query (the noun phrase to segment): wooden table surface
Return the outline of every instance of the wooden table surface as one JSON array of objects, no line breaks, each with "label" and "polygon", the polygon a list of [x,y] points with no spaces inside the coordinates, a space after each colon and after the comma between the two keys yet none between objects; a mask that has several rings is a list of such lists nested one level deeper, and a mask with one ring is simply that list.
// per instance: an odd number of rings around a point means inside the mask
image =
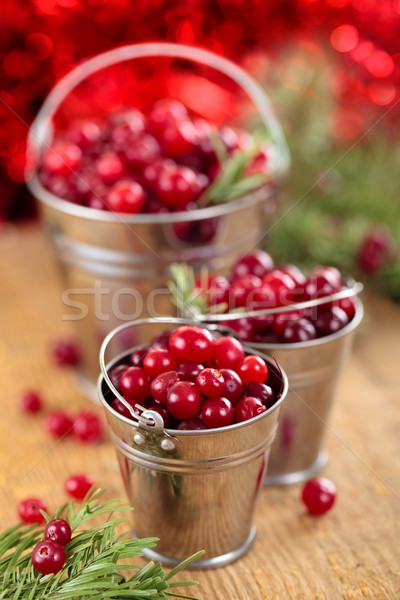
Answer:
[{"label": "wooden table surface", "polygon": [[[366,292],[362,295],[367,315],[358,331],[351,358],[341,379],[325,442],[330,458],[322,474],[335,482],[338,490],[337,502],[330,513],[318,519],[307,514],[299,501],[300,486],[264,488],[261,493],[255,519],[257,534],[255,543],[246,556],[230,566],[214,570],[187,572],[200,582],[195,594],[206,600],[319,600],[332,599],[355,600],[390,600],[400,598],[400,323],[400,306]],[[88,446],[67,438],[55,444],[44,430],[43,415],[31,416],[22,415],[15,406],[18,393],[28,388],[40,390],[46,402],[45,413],[62,407],[73,414],[86,409],[89,401],[78,391],[73,370],[54,367],[49,359],[49,345],[54,339],[71,333],[71,323],[62,321],[61,284],[49,244],[37,225],[3,225],[0,235],[0,361],[1,385],[0,448],[0,528],[16,523],[18,501],[29,496],[39,496],[46,501],[51,511],[67,499],[63,484],[69,475],[83,470],[90,473],[109,498],[125,498],[113,448],[108,438],[98,446]]]}]

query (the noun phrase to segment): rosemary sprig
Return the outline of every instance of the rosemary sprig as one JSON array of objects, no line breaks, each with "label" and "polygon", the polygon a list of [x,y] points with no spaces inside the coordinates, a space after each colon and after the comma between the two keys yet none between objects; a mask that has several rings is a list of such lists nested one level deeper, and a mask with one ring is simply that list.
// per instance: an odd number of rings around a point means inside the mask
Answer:
[{"label": "rosemary sprig", "polygon": [[243,150],[237,150],[230,158],[226,152],[221,152],[222,142],[214,132],[210,138],[216,154],[221,166],[220,173],[197,201],[198,207],[204,207],[209,205],[225,203],[251,192],[259,188],[272,178],[271,172],[247,175],[246,168],[250,165],[252,160],[259,152],[262,146],[269,140],[264,136],[255,136],[252,144],[247,148]]},{"label": "rosemary sprig", "polygon": [[220,303],[210,307],[207,295],[207,283],[209,275],[207,267],[201,269],[199,280],[201,285],[197,287],[193,268],[188,263],[173,263],[170,268],[172,278],[168,283],[168,287],[172,295],[172,300],[178,310],[181,317],[190,318],[196,318],[197,315],[209,313],[212,309],[213,313],[219,314],[225,312],[227,308],[227,303]]},{"label": "rosemary sprig", "polygon": [[[141,556],[144,549],[154,547],[158,538],[132,539],[127,531],[117,535],[117,527],[126,522],[125,518],[113,518],[114,511],[128,511],[132,509],[118,500],[100,502],[99,498],[103,490],[97,490],[85,498],[81,507],[77,509],[73,502],[64,505],[58,509],[55,516],[65,515],[69,522],[73,531],[73,537],[66,547],[66,562],[61,571],[54,575],[41,575],[35,571],[31,563],[32,548],[43,538],[43,531],[36,526],[21,524],[7,529],[0,534],[0,600],[47,600],[104,600],[108,598],[133,598],[137,600],[157,600],[176,596],[189,599],[194,597],[176,594],[172,589],[197,584],[193,581],[171,582],[170,579],[202,555],[201,551],[185,560],[167,574],[160,563],[149,562],[144,568],[133,564],[119,564],[121,560]],[[82,530],[82,525],[91,519],[96,519],[107,514],[106,522]]]}]

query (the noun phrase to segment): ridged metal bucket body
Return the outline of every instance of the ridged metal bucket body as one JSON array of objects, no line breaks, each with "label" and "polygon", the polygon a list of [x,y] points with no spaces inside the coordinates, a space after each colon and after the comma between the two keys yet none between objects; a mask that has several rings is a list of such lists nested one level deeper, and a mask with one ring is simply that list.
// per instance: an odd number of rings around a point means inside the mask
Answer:
[{"label": "ridged metal bucket body", "polygon": [[[75,321],[77,336],[82,348],[82,371],[87,380],[95,383],[98,372],[97,361],[99,345],[104,335],[119,323],[141,317],[174,314],[166,284],[170,274],[167,267],[175,261],[188,261],[195,269],[206,264],[215,272],[227,272],[236,258],[255,245],[263,235],[265,226],[275,209],[275,189],[289,167],[289,154],[282,130],[265,92],[257,82],[238,66],[224,58],[202,49],[169,43],[146,43],[123,46],[99,55],[81,64],[58,83],[48,96],[30,129],[28,142],[30,150],[39,156],[52,138],[57,111],[68,95],[79,85],[93,75],[113,65],[145,58],[170,58],[214,70],[235,85],[252,104],[256,111],[274,150],[271,156],[271,185],[260,192],[225,205],[173,214],[119,215],[75,205],[51,194],[40,183],[37,176],[28,180],[28,186],[39,202],[44,224],[50,235],[63,275],[65,318]],[[196,242],[191,232],[184,226],[189,223],[203,225],[202,242]]]},{"label": "ridged metal bucket body", "polygon": [[284,485],[304,481],[315,475],[326,463],[327,455],[323,448],[323,443],[338,382],[350,352],[355,330],[363,318],[363,305],[358,299],[356,314],[346,327],[332,335],[308,342],[292,344],[248,344],[252,347],[275,357],[286,373],[289,381],[289,390],[286,401],[282,407],[276,438],[272,446],[265,481],[266,485]]},{"label": "ridged metal bucket body", "polygon": [[[287,392],[287,379],[271,359],[264,357],[269,367],[271,384],[277,389],[282,389],[281,395],[273,407],[251,420],[222,428],[196,431],[164,430],[161,436],[114,411],[109,402],[110,390],[102,376],[99,380],[99,398],[106,410],[111,437],[115,445],[122,477],[133,511],[134,534],[140,537],[160,537],[156,551],[147,551],[146,556],[171,564],[176,564],[182,559],[199,550],[205,550],[205,556],[194,565],[201,568],[222,566],[235,560],[245,553],[254,539],[255,531],[253,520],[258,494],[262,484],[271,445],[276,433],[279,411]],[[173,447],[164,451],[162,441],[164,432]]]}]

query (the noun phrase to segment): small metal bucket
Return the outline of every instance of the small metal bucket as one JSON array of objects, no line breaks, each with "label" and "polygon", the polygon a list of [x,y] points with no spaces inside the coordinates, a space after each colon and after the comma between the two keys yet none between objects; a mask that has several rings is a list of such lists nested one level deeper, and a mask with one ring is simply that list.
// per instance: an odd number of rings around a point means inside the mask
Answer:
[{"label": "small metal bucket", "polygon": [[[268,133],[274,152],[272,158],[271,184],[254,193],[222,205],[176,213],[121,215],[77,205],[55,196],[42,186],[37,176],[28,180],[28,187],[39,202],[43,221],[62,271],[64,288],[62,300],[65,310],[64,319],[74,321],[82,355],[81,373],[90,382],[95,383],[98,373],[98,350],[105,335],[118,324],[143,317],[157,317],[174,313],[166,283],[170,276],[169,266],[176,262],[187,262],[197,270],[206,263],[213,272],[225,272],[244,251],[258,242],[265,230],[265,225],[275,212],[277,187],[288,168],[289,156],[283,133],[264,90],[247,73],[230,61],[205,50],[168,43],[147,43],[121,47],[99,55],[81,64],[58,83],[45,101],[29,132],[29,149],[39,155],[51,140],[58,110],[72,90],[94,74],[115,64],[151,57],[170,57],[179,61],[183,60],[216,72],[240,90],[250,99]],[[189,222],[195,227],[208,229],[208,237],[199,241],[181,235],[182,231]],[[116,353],[125,349],[123,345],[115,349]]]},{"label": "small metal bucket", "polygon": [[[264,483],[268,485],[286,485],[305,481],[313,476],[326,464],[328,456],[322,445],[337,385],[343,368],[350,352],[355,330],[363,319],[363,305],[357,297],[356,312],[352,319],[344,328],[333,334],[306,342],[294,343],[262,343],[246,342],[249,348],[274,357],[286,372],[290,386],[287,397],[280,414],[278,429],[271,451]],[[314,309],[318,306],[356,295],[362,290],[362,284],[350,280],[348,289],[333,294],[328,296],[286,306],[243,313],[231,313],[219,315],[195,315],[196,320],[202,323],[219,322],[223,321],[225,327],[229,327],[229,322],[244,316],[253,317],[259,315],[283,313],[295,310]]]},{"label": "small metal bucket", "polygon": [[[116,412],[109,404],[114,397],[123,399],[114,388],[107,374],[108,369],[118,363],[122,357],[116,357],[106,366],[105,353],[110,341],[117,335],[131,330],[134,339],[143,338],[143,331],[148,336],[147,341],[159,331],[160,323],[150,319],[142,319],[119,327],[109,334],[103,342],[100,353],[101,375],[98,382],[98,393],[107,415],[111,437],[115,445],[122,477],[128,496],[133,507],[134,536],[160,538],[156,551],[145,550],[146,557],[174,565],[198,550],[205,549],[204,558],[196,562],[194,566],[203,568],[223,566],[237,559],[247,551],[256,535],[253,519],[258,494],[261,487],[270,448],[276,432],[279,411],[288,389],[286,374],[270,359],[259,353],[268,364],[270,385],[281,394],[275,404],[262,414],[248,421],[217,429],[193,431],[164,430],[162,417],[149,409],[139,415],[131,412],[134,422]],[[170,318],[160,321],[164,329],[173,329],[187,321]],[[208,326],[217,335],[216,327]]]}]

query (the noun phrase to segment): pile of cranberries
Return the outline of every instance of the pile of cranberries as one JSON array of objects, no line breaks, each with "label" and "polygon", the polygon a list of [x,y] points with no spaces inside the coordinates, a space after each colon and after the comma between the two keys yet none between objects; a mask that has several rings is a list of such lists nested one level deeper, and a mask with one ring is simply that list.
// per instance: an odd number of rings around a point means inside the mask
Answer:
[{"label": "pile of cranberries", "polygon": [[[210,134],[219,136],[219,145],[224,148],[228,157],[235,152],[248,146],[251,140],[249,135],[226,126],[215,128],[209,122],[188,112],[187,108],[177,100],[165,98],[155,102],[144,112],[134,109],[111,116],[103,123],[87,120],[74,123],[65,131],[59,133],[51,146],[44,151],[40,162],[39,177],[42,185],[58,197],[88,207],[120,213],[157,213],[189,210],[196,207],[197,200],[219,173],[220,165]],[[263,173],[269,169],[269,149],[263,146],[247,167],[248,174]]]},{"label": "pile of cranberries", "polygon": [[[164,332],[155,337],[148,346],[137,347],[125,360],[110,370],[109,375],[114,385],[134,411],[140,414],[140,407],[158,412],[162,417],[166,428],[186,430],[214,429],[245,421],[262,413],[274,404],[280,392],[268,385],[270,373],[266,363],[260,356],[246,354],[241,342],[230,336],[213,337],[208,329],[192,325],[183,325],[171,332]],[[117,397],[110,401],[113,409],[128,418],[132,418],[131,412]]]},{"label": "pile of cranberries", "polygon": [[[271,308],[287,307],[292,304],[320,299],[348,288],[339,271],[331,266],[317,266],[306,276],[296,265],[288,264],[276,266],[269,254],[262,250],[255,250],[239,259],[234,266],[230,277],[213,275],[196,281],[195,291],[205,299],[210,311],[218,304],[223,304],[225,312],[240,309],[251,312]],[[357,300],[354,296],[305,309],[295,309],[285,312],[255,316],[243,316],[223,323],[234,330],[243,341],[261,343],[290,343],[305,342],[330,335],[345,327],[353,318],[356,312]]]}]

